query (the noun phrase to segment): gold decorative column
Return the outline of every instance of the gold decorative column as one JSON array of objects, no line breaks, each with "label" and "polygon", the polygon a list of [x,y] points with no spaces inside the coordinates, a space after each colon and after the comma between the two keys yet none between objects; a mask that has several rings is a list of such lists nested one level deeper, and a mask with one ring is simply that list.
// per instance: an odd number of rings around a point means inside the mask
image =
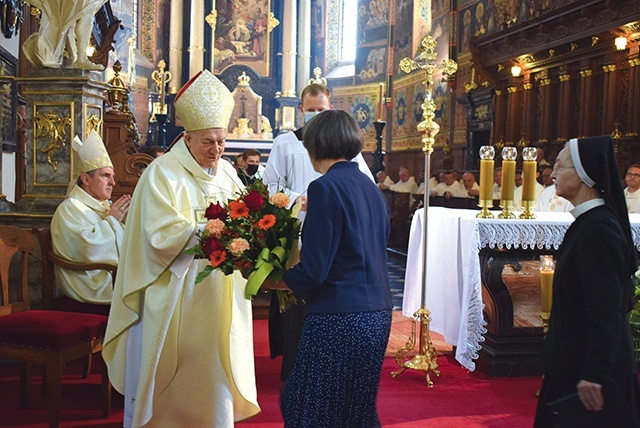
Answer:
[{"label": "gold decorative column", "polygon": [[[396,361],[401,370],[392,373],[392,377],[396,377],[408,369],[425,371],[427,386],[432,387],[433,383],[430,378],[431,373],[438,375],[437,352],[430,338],[429,325],[431,320],[430,312],[426,307],[426,298],[427,276],[429,185],[427,179],[424,195],[423,250],[423,257],[422,261],[423,273],[421,295],[421,308],[413,316],[413,326],[411,336],[404,347],[399,350],[396,355]],[[435,121],[436,104],[433,98],[434,72],[439,71],[445,79],[455,73],[458,67],[456,62],[450,59],[443,60],[440,64],[436,64],[437,54],[435,50],[437,43],[433,37],[428,35],[421,41],[420,51],[415,59],[403,58],[400,62],[400,69],[407,74],[418,69],[424,70],[425,76],[423,83],[425,90],[425,97],[421,106],[423,113],[423,120],[417,126],[417,130],[422,136],[424,159],[424,171],[430,171],[430,158],[435,140],[435,136],[439,131],[439,126]],[[412,359],[407,359],[407,353],[413,350],[415,343],[416,323],[419,323],[418,352]]]}]

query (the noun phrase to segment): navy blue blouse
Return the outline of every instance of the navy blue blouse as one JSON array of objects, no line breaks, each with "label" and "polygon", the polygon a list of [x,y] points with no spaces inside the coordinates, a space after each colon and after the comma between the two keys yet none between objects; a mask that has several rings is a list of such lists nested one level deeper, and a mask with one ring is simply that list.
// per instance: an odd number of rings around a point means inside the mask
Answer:
[{"label": "navy blue blouse", "polygon": [[301,262],[285,274],[284,280],[298,298],[305,299],[308,313],[339,313],[372,311],[393,308],[388,277],[386,246],[390,231],[389,212],[388,205],[382,193],[372,181],[358,169],[358,163],[345,161],[336,163],[330,167],[326,174],[310,183],[308,190],[308,200],[307,213],[302,232]]}]

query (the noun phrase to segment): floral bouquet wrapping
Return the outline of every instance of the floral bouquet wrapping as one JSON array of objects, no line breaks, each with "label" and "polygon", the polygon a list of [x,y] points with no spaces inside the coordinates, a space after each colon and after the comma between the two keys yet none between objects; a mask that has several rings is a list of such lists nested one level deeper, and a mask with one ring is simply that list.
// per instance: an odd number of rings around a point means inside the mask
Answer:
[{"label": "floral bouquet wrapping", "polygon": [[296,250],[301,227],[293,208],[288,208],[291,199],[284,193],[280,192],[269,197],[268,189],[259,179],[245,189],[236,200],[231,200],[225,205],[211,203],[203,215],[208,219],[204,229],[197,231],[198,244],[184,252],[209,260],[209,265],[196,277],[196,283],[202,282],[214,269],[219,269],[227,275],[232,274],[234,270],[239,270],[247,280],[246,291],[247,298],[255,295],[266,278],[278,281],[284,276],[286,265],[294,245]]}]

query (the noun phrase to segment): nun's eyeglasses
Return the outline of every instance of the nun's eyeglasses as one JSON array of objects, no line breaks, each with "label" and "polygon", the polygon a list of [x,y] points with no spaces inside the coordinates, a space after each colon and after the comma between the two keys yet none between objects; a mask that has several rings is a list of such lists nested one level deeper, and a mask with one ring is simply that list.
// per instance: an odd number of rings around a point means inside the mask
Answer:
[{"label": "nun's eyeglasses", "polygon": [[567,166],[562,166],[557,163],[556,163],[553,168],[553,171],[557,173],[558,172],[562,170],[570,169],[575,168],[575,167],[571,165]]}]

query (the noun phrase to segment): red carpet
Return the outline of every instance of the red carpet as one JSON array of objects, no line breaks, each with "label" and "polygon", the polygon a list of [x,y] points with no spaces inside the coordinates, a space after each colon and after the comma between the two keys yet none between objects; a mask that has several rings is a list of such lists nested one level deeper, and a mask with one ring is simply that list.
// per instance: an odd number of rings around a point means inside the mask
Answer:
[{"label": "red carpet", "polygon": [[[434,388],[427,388],[423,372],[409,371],[394,379],[389,374],[397,368],[394,358],[387,358],[384,364],[378,403],[379,414],[383,426],[396,428],[431,427],[462,427],[466,428],[487,427],[532,427],[536,401],[534,395],[542,380],[538,377],[516,378],[490,378],[479,373],[468,373],[449,355],[438,357],[441,373],[440,377],[432,376]],[[114,400],[114,412],[109,419],[100,419],[99,374],[91,375],[87,381],[79,377],[79,365],[72,365],[66,370],[61,411],[61,427],[95,427],[114,428],[122,426],[122,397],[115,393]],[[279,409],[279,372],[280,360],[271,360],[268,355],[267,320],[255,320],[254,326],[258,399],[263,411],[252,419],[238,423],[237,427],[248,428],[283,427]],[[7,364],[0,364],[0,427],[47,427],[47,401],[42,395],[42,386],[39,378],[35,377],[32,389],[32,409],[20,410],[19,403],[17,367]]]}]

